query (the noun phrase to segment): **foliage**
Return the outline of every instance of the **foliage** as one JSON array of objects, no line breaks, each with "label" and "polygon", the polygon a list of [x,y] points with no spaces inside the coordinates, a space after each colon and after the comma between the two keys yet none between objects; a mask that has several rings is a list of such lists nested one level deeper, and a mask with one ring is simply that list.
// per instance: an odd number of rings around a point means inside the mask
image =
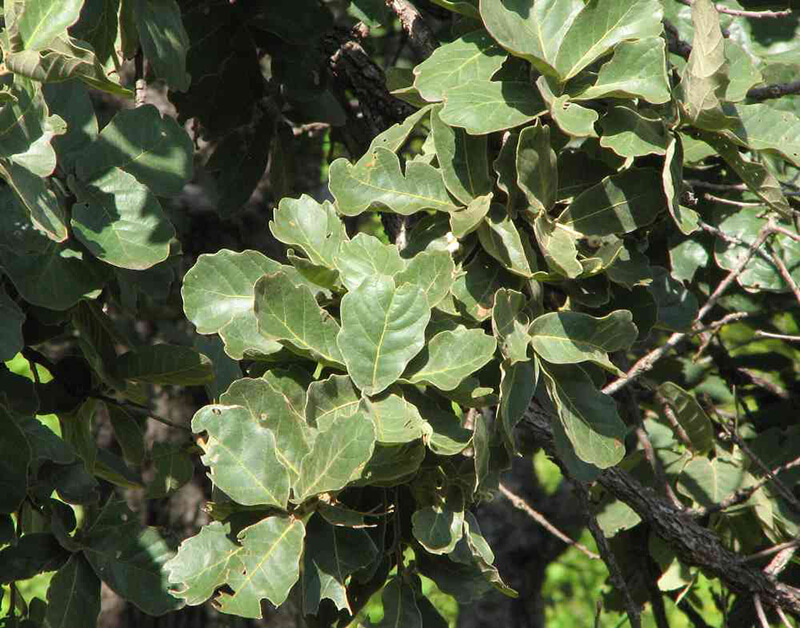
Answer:
[{"label": "foliage", "polygon": [[[259,619],[264,599],[276,607],[291,599],[314,626],[346,625],[381,590],[384,627],[446,624],[422,591],[422,575],[464,605],[493,590],[512,597],[473,511],[495,493],[512,457],[533,453],[525,434],[533,409],[548,416],[541,441],[567,478],[586,491],[617,568],[605,608],[628,611],[677,591],[691,605],[700,569],[727,587],[797,614],[800,600],[743,588],[722,559],[689,552],[684,537],[667,535],[656,512],[616,491],[609,478],[628,477],[644,490],[737,557],[797,537],[800,509],[796,495],[798,320],[800,265],[795,179],[800,171],[798,98],[759,98],[750,89],[799,65],[793,48],[777,54],[706,0],[683,12],[673,0],[490,0],[434,3],[448,16],[439,48],[402,77],[394,104],[407,116],[370,137],[361,154],[344,140],[348,103],[323,66],[336,32],[334,14],[323,4],[129,0],[8,0],[4,8],[0,190],[0,353],[6,362],[18,355],[49,370],[51,381],[0,371],[0,479],[0,563],[13,608],[3,625],[91,626],[100,610],[100,581],[150,615],[211,601],[223,613]],[[268,229],[287,248],[284,256],[224,248],[192,258],[172,201],[193,178],[196,142],[212,145],[205,167],[219,195],[218,213],[228,219],[251,197],[268,164],[275,188],[284,189],[292,128],[310,121],[341,127],[341,156],[329,164],[329,199],[285,196],[275,208]],[[144,489],[152,499],[168,495],[190,479],[196,453],[214,485],[209,524],[176,548],[158,528],[145,526],[111,487]],[[143,439],[150,386],[206,386],[207,402],[191,420],[194,443],[147,448]],[[120,322],[146,317],[146,305],[167,301],[179,278],[184,315],[201,336],[196,345],[139,345]],[[144,100],[142,63],[168,90],[178,122]],[[25,606],[14,583],[54,571],[45,602]],[[353,217],[380,212],[389,241],[355,229]],[[375,26],[391,18],[382,6],[355,1],[349,12]],[[664,11],[693,49],[684,60],[663,30]],[[108,416],[119,448],[98,448],[92,426]],[[126,103],[110,120],[98,121],[101,96]],[[643,554],[657,571],[650,587],[633,575]],[[60,436],[34,417],[56,414]],[[59,341],[75,351],[49,358]],[[194,120],[194,139],[179,123]],[[72,505],[87,508],[79,525]]]}]

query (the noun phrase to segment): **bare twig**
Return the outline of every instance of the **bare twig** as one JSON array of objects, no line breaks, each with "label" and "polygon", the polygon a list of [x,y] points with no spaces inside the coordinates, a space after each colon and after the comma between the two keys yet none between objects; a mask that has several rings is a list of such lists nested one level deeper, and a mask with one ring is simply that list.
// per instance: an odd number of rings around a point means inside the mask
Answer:
[{"label": "bare twig", "polygon": [[793,628],[792,624],[789,621],[786,615],[783,610],[779,607],[775,607],[775,609],[780,618],[783,625],[787,628]]},{"label": "bare twig", "polygon": [[[792,12],[791,8],[779,11],[750,11],[746,10],[732,9],[717,3],[716,8],[718,12],[738,17],[742,17],[754,19],[773,19],[791,16]],[[692,0],[676,0],[687,6],[692,6]]]},{"label": "bare twig", "polygon": [[717,196],[709,193],[705,193],[701,196],[707,200],[718,203],[728,205],[739,207],[761,207],[767,204],[763,201],[755,202],[739,201]]},{"label": "bare twig", "polygon": [[93,397],[99,400],[140,414],[170,427],[192,433],[191,428],[175,423],[170,420],[154,414],[148,407],[129,401],[122,402],[108,396],[100,394],[93,395]]},{"label": "bare twig", "polygon": [[760,330],[756,330],[754,335],[760,337],[776,339],[783,340],[791,342],[800,342],[800,336],[780,334],[768,332]]},{"label": "bare twig", "polygon": [[[718,191],[748,191],[749,189],[745,183],[714,183],[696,179],[685,179],[683,182],[695,188],[708,189]],[[782,194],[789,196],[799,196],[800,192],[793,186],[786,185],[782,187]]]},{"label": "bare twig", "polygon": [[[792,239],[800,242],[800,234],[792,232],[785,228],[778,225],[774,225],[774,231]],[[800,192],[797,193],[800,194]]]},{"label": "bare twig", "polygon": [[782,259],[773,251],[769,252],[773,262],[778,269],[782,277],[792,291],[799,305],[800,303],[800,290]]},{"label": "bare twig", "polygon": [[777,572],[781,572],[800,543],[800,539],[794,539],[794,540],[779,544],[769,548],[749,555],[743,558],[741,562],[752,562],[770,556],[777,554],[783,554],[778,561],[772,560],[765,570],[769,569],[769,573],[773,575]]},{"label": "bare twig", "polygon": [[677,28],[668,20],[664,18],[663,23],[668,47],[669,51],[682,57],[683,58],[688,60],[691,53],[692,48],[691,44],[680,38]]},{"label": "bare twig", "polygon": [[386,0],[386,4],[398,17],[411,45],[415,51],[423,60],[430,56],[439,45],[431,29],[414,5],[407,0]]},{"label": "bare twig", "polygon": [[760,624],[762,628],[770,628],[769,623],[765,614],[759,594],[754,594],[753,599],[756,611]]},{"label": "bare twig", "polygon": [[144,74],[144,63],[142,51],[140,49],[135,56],[134,60],[135,72],[134,95],[134,104],[136,108],[146,103],[147,95],[147,83]]},{"label": "bare twig", "polygon": [[690,438],[684,429],[680,424],[668,399],[667,399],[658,391],[655,392],[655,397],[662,409],[668,421],[681,442],[691,451],[695,451]]},{"label": "bare twig", "polygon": [[794,81],[792,82],[773,84],[751,88],[747,93],[747,98],[754,100],[761,100],[774,99],[789,95],[800,93],[800,81]]},{"label": "bare twig", "polygon": [[499,490],[511,503],[516,508],[524,512],[538,523],[554,536],[558,538],[566,544],[574,547],[590,558],[595,559],[600,559],[599,555],[593,552],[577,541],[573,540],[548,521],[544,516],[532,507],[521,497],[517,495],[501,483],[499,486]]}]

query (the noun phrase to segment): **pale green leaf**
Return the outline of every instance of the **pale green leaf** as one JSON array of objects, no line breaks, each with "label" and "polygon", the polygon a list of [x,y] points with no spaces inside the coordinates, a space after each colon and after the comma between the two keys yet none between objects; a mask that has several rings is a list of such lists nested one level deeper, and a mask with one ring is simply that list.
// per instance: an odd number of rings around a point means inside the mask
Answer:
[{"label": "pale green leaf", "polygon": [[405,269],[398,273],[394,277],[397,286],[401,286],[406,283],[412,284],[421,288],[427,299],[428,305],[432,308],[442,301],[448,293],[455,279],[456,272],[454,263],[451,254],[446,251],[431,250],[416,254],[407,264]]},{"label": "pale green leaf", "polygon": [[431,115],[432,129],[437,158],[447,188],[461,203],[468,204],[477,197],[491,193],[493,183],[489,175],[487,156],[487,137],[470,135],[460,128],[454,128],[444,123],[439,116],[439,110],[434,110]]},{"label": "pale green leaf", "polygon": [[531,277],[536,270],[535,256],[527,242],[528,235],[519,230],[509,216],[507,210],[500,205],[494,204],[491,208],[484,222],[479,225],[478,230],[479,239],[484,250],[500,262],[508,270],[513,273],[527,278]]},{"label": "pale green leaf", "polygon": [[619,372],[618,368],[609,361],[607,353],[629,348],[637,338],[638,330],[632,322],[632,314],[627,310],[618,310],[602,318],[594,317],[584,313],[568,311],[552,312],[541,315],[532,322],[529,331],[533,348],[543,359],[556,364],[569,364],[590,361],[613,372]]},{"label": "pale green leaf", "polygon": [[611,50],[621,41],[657,37],[661,34],[663,11],[661,4],[658,0],[592,0],[581,11],[571,24],[559,45],[554,65],[561,79],[565,81],[575,76],[582,70]]},{"label": "pale green leaf", "polygon": [[672,277],[681,282],[692,281],[698,269],[707,265],[710,258],[709,250],[701,243],[694,239],[688,238],[670,248],[671,273]]},{"label": "pale green leaf", "polygon": [[659,173],[650,169],[631,169],[620,174],[606,177],[599,183],[581,193],[557,219],[557,223],[570,228],[584,235],[609,235],[617,233],[628,233],[651,223],[664,208],[666,201],[662,190]]},{"label": "pale green leaf", "polygon": [[406,266],[396,246],[382,243],[378,238],[364,233],[360,233],[351,240],[343,242],[334,260],[335,265],[339,272],[343,284],[350,290],[356,289],[364,279],[379,276],[385,276],[392,277],[404,270]]},{"label": "pale green leaf", "polygon": [[461,326],[452,331],[444,331],[436,334],[410,363],[402,377],[412,383],[429,383],[442,390],[454,390],[463,379],[479,369],[491,360],[496,348],[496,340],[478,328],[469,329]]},{"label": "pale green leaf", "polygon": [[471,201],[466,208],[455,211],[450,214],[450,223],[452,234],[457,238],[462,238],[477,229],[489,211],[493,196],[491,193],[484,196],[478,197]]},{"label": "pale green leaf", "polygon": [[770,102],[751,105],[741,104],[734,107],[736,118],[734,126],[724,134],[730,139],[741,146],[758,151],[768,151],[778,154],[796,166],[800,168],[800,118],[797,114],[787,111],[778,109]]},{"label": "pale green leaf", "polygon": [[414,86],[426,101],[442,101],[447,90],[471,80],[489,80],[502,65],[506,55],[493,39],[484,30],[477,30],[466,34],[451,42],[444,44],[436,49],[431,56],[414,68]]},{"label": "pale green leaf", "polygon": [[186,183],[191,179],[193,168],[192,162],[193,148],[190,136],[171,118],[162,116],[154,105],[146,105],[118,112],[102,130],[97,139],[84,150],[77,163],[77,175],[86,182],[115,166],[125,171],[147,186],[155,195],[174,196],[179,194]]},{"label": "pale green leaf", "polygon": [[56,36],[64,32],[77,21],[83,4],[83,0],[29,0],[22,4],[22,9],[13,24],[13,29],[20,40],[23,48],[29,50],[44,50]]},{"label": "pale green leaf", "polygon": [[58,198],[43,178],[13,161],[0,162],[0,175],[15,193],[18,201],[25,209],[32,222],[49,238],[55,242],[64,242],[68,236],[65,213]]},{"label": "pale green leaf", "polygon": [[556,165],[556,155],[551,146],[550,139],[550,127],[546,125],[536,125],[523,129],[519,136],[516,155],[517,181],[520,189],[524,192],[529,204],[534,212],[549,210],[555,201],[558,187],[558,173]]},{"label": "pale green leaf", "polygon": [[480,4],[481,16],[487,29],[498,42],[511,53],[529,61],[542,73],[556,75],[555,60],[566,33],[583,7],[581,0],[540,0],[534,3],[527,0],[483,0]]},{"label": "pale green leaf", "polygon": [[497,186],[507,197],[506,206],[511,212],[525,205],[525,201],[522,190],[518,187],[517,152],[520,132],[512,131],[505,134],[498,154],[492,164],[497,177]]},{"label": "pale green leaf", "polygon": [[426,506],[415,511],[411,518],[413,535],[427,551],[433,554],[447,554],[451,553],[462,536],[464,525],[464,499],[459,488],[453,487],[445,499],[431,505]]},{"label": "pale green leaf", "polygon": [[594,84],[582,90],[567,89],[573,100],[595,99],[608,97],[623,98],[641,98],[655,104],[662,104],[670,100],[670,86],[667,75],[666,48],[664,39],[660,37],[650,37],[638,40],[621,42],[616,46],[613,57],[601,67]]},{"label": "pale green leaf", "polygon": [[196,327],[199,334],[219,333],[225,344],[225,352],[234,359],[251,358],[275,353],[281,349],[280,344],[263,336],[258,332],[254,306],[254,288],[256,281],[264,275],[281,269],[281,265],[255,251],[234,252],[224,249],[212,254],[199,255],[196,264],[185,274],[182,291],[185,315]]},{"label": "pale green leaf", "polygon": [[530,342],[530,337],[529,333],[530,321],[528,314],[525,310],[526,300],[523,294],[514,290],[500,289],[495,296],[495,301],[492,313],[492,327],[494,335],[497,339],[501,352],[509,364],[528,360],[528,346]]},{"label": "pale green leaf", "polygon": [[746,473],[742,467],[731,462],[718,457],[713,460],[703,457],[696,457],[689,461],[680,474],[678,481],[678,489],[682,494],[691,498],[702,507],[713,506],[739,489],[744,488],[746,481]]},{"label": "pale green leaf", "polygon": [[159,344],[141,347],[134,351],[130,351],[120,356],[116,365],[116,375],[120,378],[155,384],[178,385],[201,385],[214,377],[210,360],[204,355],[191,348],[176,345]]},{"label": "pale green leaf", "polygon": [[101,606],[100,581],[82,554],[75,552],[64,566],[59,569],[53,577],[47,589],[47,606],[46,621],[49,628],[70,628],[74,626],[91,626],[96,625]]},{"label": "pale green leaf", "polygon": [[181,543],[176,556],[163,566],[169,573],[169,582],[173,585],[179,585],[170,592],[176,597],[184,600],[187,605],[195,606],[203,603],[211,597],[217,588],[226,583],[229,572],[233,569],[242,569],[238,556],[243,548],[230,539],[230,523],[213,522],[201,528],[199,533]]},{"label": "pale green leaf", "polygon": [[332,204],[327,201],[321,204],[304,194],[300,199],[283,198],[273,214],[273,219],[270,223],[270,230],[277,239],[286,244],[300,247],[312,263],[334,269],[334,261],[341,245],[348,240],[344,227]]},{"label": "pale green leaf", "polygon": [[461,127],[473,135],[481,135],[501,130],[514,128],[532,120],[545,112],[546,107],[539,93],[534,86],[528,83],[511,81],[495,82],[472,80],[447,90],[445,104],[439,115],[442,121],[449,126]]},{"label": "pale green leaf", "polygon": [[637,157],[650,154],[665,155],[667,142],[667,132],[661,117],[651,113],[639,111],[627,106],[618,105],[609,108],[600,123],[602,134],[600,141],[601,146],[609,148],[622,157]]},{"label": "pale green leaf", "polygon": [[430,318],[430,311],[425,294],[417,285],[405,284],[397,288],[393,278],[379,276],[365,280],[355,289],[344,296],[341,303],[342,328],[336,340],[352,380],[367,395],[377,394],[396,381],[412,358],[423,348],[425,328]]},{"label": "pale green leaf", "polygon": [[236,405],[246,407],[253,422],[270,430],[275,437],[277,458],[289,472],[291,479],[298,478],[301,461],[310,449],[311,434],[303,414],[303,403],[297,404],[299,408],[294,407],[285,387],[282,390],[271,371],[261,379],[243,378],[234,382],[231,386],[220,398],[220,403],[226,405]]},{"label": "pale green leaf", "polygon": [[196,433],[207,432],[206,441],[201,441],[204,454],[202,461],[210,470],[209,476],[213,483],[235,501],[244,505],[269,505],[285,508],[289,497],[290,482],[289,473],[278,458],[275,435],[263,422],[253,416],[248,409],[242,406],[224,405],[208,405],[199,410],[192,419],[192,430]]},{"label": "pale green leaf", "polygon": [[308,389],[308,399],[305,409],[305,417],[308,425],[315,427],[321,431],[326,431],[334,421],[340,417],[349,417],[356,413],[359,408],[361,398],[351,379],[346,375],[331,375],[328,379],[312,382]]},{"label": "pale green leaf", "polygon": [[242,547],[237,557],[241,564],[241,568],[232,569],[227,579],[233,593],[221,592],[215,601],[215,605],[222,612],[248,618],[257,619],[262,618],[261,601],[265,597],[275,606],[281,605],[286,599],[292,587],[299,579],[299,565],[304,544],[305,528],[300,520],[282,516],[271,516],[242,530],[237,537]]},{"label": "pale green leaf", "polygon": [[494,297],[497,290],[504,287],[518,290],[522,282],[521,278],[505,271],[502,266],[485,254],[479,254],[463,268],[464,272],[457,278],[451,290],[458,313],[465,315],[477,321],[483,321],[489,318],[494,304]]},{"label": "pale green leaf", "polygon": [[724,44],[724,51],[728,66],[729,82],[725,94],[725,100],[729,102],[737,102],[745,99],[747,93],[750,88],[762,82],[763,78],[758,68],[758,61],[741,46],[730,38],[726,38]]},{"label": "pale green leaf", "polygon": [[73,206],[71,224],[77,238],[98,258],[114,266],[135,270],[145,270],[169,257],[170,241],[175,235],[174,229],[164,213],[156,196],[146,187],[131,175],[117,168],[111,168],[90,179],[76,184],[77,203]]},{"label": "pale green leaf", "polygon": [[400,123],[396,123],[376,136],[371,142],[369,148],[361,158],[357,161],[357,166],[361,167],[366,163],[372,160],[372,152],[379,147],[384,148],[396,154],[406,143],[411,133],[425,118],[431,109],[432,105],[426,105],[407,117]]},{"label": "pale green leaf", "polygon": [[299,478],[294,487],[294,499],[299,502],[317,494],[341,490],[351,481],[359,479],[364,468],[371,457],[375,446],[376,432],[373,422],[359,411],[351,416],[341,416],[332,422],[327,430],[318,434],[312,449],[303,459]]},{"label": "pale green leaf", "polygon": [[513,364],[504,361],[500,366],[501,375],[500,388],[500,399],[498,409],[498,416],[500,423],[500,432],[506,445],[509,454],[516,453],[514,430],[516,426],[523,417],[529,406],[536,389],[539,375],[538,363],[533,361],[524,361]]},{"label": "pale green leaf", "polygon": [[684,153],[681,135],[670,133],[667,139],[664,167],[662,173],[662,181],[667,203],[667,207],[674,221],[685,236],[694,232],[698,227],[699,215],[695,211],[680,204],[683,188],[683,175]]},{"label": "pale green leaf", "polygon": [[426,447],[420,439],[400,445],[384,445],[376,444],[373,454],[362,472],[361,479],[353,483],[358,486],[363,485],[386,487],[396,486],[412,480],[426,456]]},{"label": "pale green leaf", "polygon": [[313,516],[307,525],[306,543],[303,556],[302,595],[303,613],[308,614],[316,614],[323,599],[330,599],[338,610],[346,610],[352,613],[346,590],[347,578],[356,571],[371,564],[379,552],[370,537],[364,530],[331,525],[320,516]]},{"label": "pale green leaf", "polygon": [[619,417],[614,400],[596,389],[589,376],[579,366],[548,364],[542,364],[547,389],[556,407],[561,424],[579,459],[603,469],[619,464],[625,454],[624,439],[627,431],[625,425]]},{"label": "pale green leaf", "polygon": [[377,147],[370,154],[370,159],[360,161],[355,166],[342,157],[330,165],[330,190],[336,200],[338,209],[343,215],[354,216],[372,208],[407,215],[423,210],[433,210],[450,212],[456,209],[448,194],[440,171],[423,162],[408,162],[403,173],[397,156],[387,148]]},{"label": "pale green leaf", "polygon": [[478,1],[476,0],[432,0],[433,3],[455,13],[480,20],[480,15],[477,7]]},{"label": "pale green leaf", "polygon": [[690,440],[694,451],[701,454],[706,453],[713,449],[714,443],[714,430],[710,419],[694,397],[673,382],[663,382],[659,387],[659,392],[670,401],[676,418]]},{"label": "pale green leaf", "polygon": [[271,340],[284,341],[294,350],[315,360],[334,365],[343,365],[342,356],[336,344],[336,336],[340,329],[335,319],[318,305],[311,291],[305,286],[295,286],[285,272],[282,271],[265,275],[255,283],[254,308],[259,331]]},{"label": "pale green leaf", "polygon": [[548,265],[552,271],[573,279],[583,273],[583,268],[577,258],[578,254],[575,235],[569,231],[563,229],[546,214],[542,213],[534,220],[534,230],[539,247]]},{"label": "pale green leaf", "polygon": [[398,390],[399,394],[387,391],[372,398],[364,398],[361,402],[359,408],[364,414],[372,420],[375,426],[376,438],[376,443],[387,445],[403,444],[420,438],[425,430],[425,424],[417,408],[407,399],[402,395],[402,391]]}]

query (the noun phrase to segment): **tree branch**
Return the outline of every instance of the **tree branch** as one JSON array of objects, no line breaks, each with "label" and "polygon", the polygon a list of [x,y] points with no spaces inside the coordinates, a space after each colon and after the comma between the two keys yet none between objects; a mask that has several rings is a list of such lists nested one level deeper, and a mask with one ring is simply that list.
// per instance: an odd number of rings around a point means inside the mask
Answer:
[{"label": "tree branch", "polygon": [[676,27],[668,20],[662,20],[664,26],[667,44],[669,52],[671,52],[687,60],[691,53],[692,48],[691,44],[680,38],[680,35]]},{"label": "tree branch", "polygon": [[410,44],[421,60],[428,58],[439,45],[431,29],[414,5],[407,0],[386,0],[386,4],[398,17],[403,29],[407,35]]},{"label": "tree branch", "polygon": [[800,80],[797,81],[760,86],[751,88],[746,95],[748,99],[755,100],[759,100],[776,99],[787,95],[791,95],[800,93]]},{"label": "tree branch", "polygon": [[[774,19],[791,16],[792,12],[791,8],[779,11],[750,11],[746,10],[732,9],[717,3],[716,8],[719,13],[731,15],[737,17],[742,17],[754,19]],[[692,6],[692,0],[676,0],[687,6]]]},{"label": "tree branch", "polygon": [[[796,616],[800,616],[800,590],[779,582],[776,578],[742,562],[741,557],[724,547],[715,534],[701,525],[618,467],[612,467],[601,472],[597,480],[609,493],[629,506],[646,522],[650,524],[652,531],[669,544],[684,564],[700,567],[710,577],[718,578],[734,591],[750,595],[759,594],[764,602],[771,606],[778,606]],[[538,442],[552,458],[558,462],[550,422],[554,418],[535,400],[527,409],[525,425],[530,428]],[[569,471],[559,463],[565,476],[569,477]]]}]

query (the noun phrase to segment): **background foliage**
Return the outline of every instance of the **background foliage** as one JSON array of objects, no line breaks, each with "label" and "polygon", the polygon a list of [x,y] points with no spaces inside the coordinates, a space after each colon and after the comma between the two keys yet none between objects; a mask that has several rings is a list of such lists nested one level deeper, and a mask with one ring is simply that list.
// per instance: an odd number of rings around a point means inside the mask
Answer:
[{"label": "background foliage", "polygon": [[[135,626],[181,616],[198,626],[266,619],[295,625],[466,626],[502,621],[523,625],[558,625],[574,585],[589,588],[584,624],[654,626],[761,625],[800,616],[795,549],[800,513],[797,440],[800,249],[797,206],[800,141],[798,18],[791,11],[704,0],[519,0],[296,2],[133,0],[7,0],[3,9],[0,133],[0,358],[0,414],[0,568],[6,626],[92,626],[99,621],[102,590],[129,603]],[[24,582],[51,573],[43,595]],[[562,575],[577,559],[583,580]]]}]

